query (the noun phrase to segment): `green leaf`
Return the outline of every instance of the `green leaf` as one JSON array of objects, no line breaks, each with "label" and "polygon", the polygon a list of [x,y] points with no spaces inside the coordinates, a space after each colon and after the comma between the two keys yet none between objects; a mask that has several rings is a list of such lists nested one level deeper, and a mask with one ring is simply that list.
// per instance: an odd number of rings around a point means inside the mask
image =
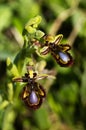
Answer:
[{"label": "green leaf", "polygon": [[62,0],[53,0],[53,3],[52,0],[46,0],[46,4],[49,6],[51,6],[49,7],[53,10],[54,14],[55,14],[58,15],[56,14],[63,12],[66,8],[67,10],[68,6],[65,0],[60,1]]},{"label": "green leaf", "polygon": [[0,31],[9,26],[10,24],[12,15],[11,10],[9,7],[10,6],[0,6]]},{"label": "green leaf", "polygon": [[37,126],[42,130],[48,129],[50,127],[50,123],[48,119],[48,114],[45,109],[41,108],[40,109],[35,112],[34,111],[34,116]]},{"label": "green leaf", "polygon": [[24,23],[29,19],[36,16],[40,13],[40,7],[37,2],[36,2],[32,0],[21,0],[17,1],[18,6],[17,4],[17,10],[21,18],[21,19]]},{"label": "green leaf", "polygon": [[3,119],[2,128],[2,130],[14,130],[13,124],[15,119],[16,114],[15,113],[11,106],[9,106],[5,111]]},{"label": "green leaf", "polygon": [[1,33],[0,34],[0,59],[4,60],[2,59],[6,60],[7,57],[9,57],[13,59],[13,58],[16,54],[19,49],[19,46],[16,44],[17,43],[11,40]]},{"label": "green leaf", "polygon": [[84,23],[85,20],[86,22],[86,20],[83,13],[81,13],[83,12],[77,9],[74,13],[72,17],[73,25],[76,29],[77,32],[80,33]]},{"label": "green leaf", "polygon": [[78,86],[77,82],[73,82],[75,81],[71,82],[68,86],[68,84],[65,84],[62,89],[61,89],[57,95],[59,100],[60,101],[64,103],[67,102],[73,104],[75,104],[77,101],[77,96],[79,92],[78,87]]},{"label": "green leaf", "polygon": [[49,104],[52,109],[56,112],[58,113],[62,112],[62,110],[61,106],[58,102],[54,102],[56,101],[54,100],[52,95],[50,94],[49,93],[48,98]]},{"label": "green leaf", "polygon": [[17,68],[15,64],[14,65],[9,57],[7,59],[7,65],[9,72],[10,70],[11,75],[16,76],[14,77],[19,76],[19,73]]},{"label": "green leaf", "polygon": [[9,104],[10,103],[6,100],[5,100],[1,103],[0,104],[0,110],[2,110],[8,106]]}]

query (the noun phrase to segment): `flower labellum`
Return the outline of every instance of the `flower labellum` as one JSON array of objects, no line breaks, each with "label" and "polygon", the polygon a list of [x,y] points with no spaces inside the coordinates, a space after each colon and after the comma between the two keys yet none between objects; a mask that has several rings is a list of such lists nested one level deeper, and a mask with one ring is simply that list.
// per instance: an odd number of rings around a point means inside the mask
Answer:
[{"label": "flower labellum", "polygon": [[59,55],[62,60],[67,63],[69,61],[69,57],[66,53],[62,52],[59,52]]},{"label": "flower labellum", "polygon": [[29,97],[30,101],[30,103],[33,104],[37,104],[38,100],[38,98],[35,92],[36,91],[32,91],[30,95],[30,99]]}]

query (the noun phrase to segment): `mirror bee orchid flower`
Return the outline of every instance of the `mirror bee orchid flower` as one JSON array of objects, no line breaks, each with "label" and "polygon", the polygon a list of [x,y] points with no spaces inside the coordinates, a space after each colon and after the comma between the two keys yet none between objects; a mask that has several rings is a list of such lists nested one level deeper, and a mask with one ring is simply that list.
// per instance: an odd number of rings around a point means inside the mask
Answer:
[{"label": "mirror bee orchid flower", "polygon": [[65,67],[69,66],[73,64],[73,59],[70,53],[69,54],[69,50],[71,49],[71,46],[68,44],[62,44],[60,43],[63,37],[63,35],[61,34],[59,35],[58,35],[54,38],[53,36],[47,35],[49,36],[44,36],[44,44],[41,50],[41,54],[44,55],[45,55],[50,52],[53,57],[54,57],[56,61],[60,66]]},{"label": "mirror bee orchid flower", "polygon": [[33,70],[32,66],[28,66],[27,68],[28,72],[26,73],[25,74],[25,75],[20,78],[14,78],[13,81],[18,82],[22,82],[26,83],[26,84],[23,89],[20,95],[22,100],[23,100],[27,107],[31,108],[32,109],[38,109],[41,105],[43,101],[43,100],[46,96],[46,94],[44,88],[35,80],[38,80],[47,77],[43,75],[44,76],[38,76],[36,72]]}]

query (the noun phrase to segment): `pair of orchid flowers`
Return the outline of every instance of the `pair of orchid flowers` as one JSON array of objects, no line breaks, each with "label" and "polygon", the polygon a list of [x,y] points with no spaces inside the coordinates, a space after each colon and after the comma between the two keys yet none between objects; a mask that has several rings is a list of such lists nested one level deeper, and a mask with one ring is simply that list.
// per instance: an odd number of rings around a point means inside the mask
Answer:
[{"label": "pair of orchid flowers", "polygon": [[[44,89],[37,81],[37,80],[47,77],[45,74],[45,76],[41,76],[37,74],[34,70],[32,66],[28,66],[27,73],[25,73],[25,75],[20,78],[15,78],[14,81],[19,82],[25,82],[26,84],[23,89],[21,93],[21,97],[24,102],[28,108],[34,109],[38,109],[41,105],[43,101],[46,96],[46,93]],[[55,38],[49,35],[50,36],[44,36],[43,39],[43,43],[41,43],[38,41],[34,41],[33,44],[39,46],[40,46],[41,50],[40,48],[40,54],[42,55],[46,55],[47,53],[51,53],[51,54],[55,59],[58,64],[63,67],[65,67],[69,66],[73,64],[73,59],[70,53],[69,52],[70,48],[71,50],[71,46],[68,44],[62,44],[60,43],[63,37],[63,35],[59,34],[61,35],[57,35]]]}]

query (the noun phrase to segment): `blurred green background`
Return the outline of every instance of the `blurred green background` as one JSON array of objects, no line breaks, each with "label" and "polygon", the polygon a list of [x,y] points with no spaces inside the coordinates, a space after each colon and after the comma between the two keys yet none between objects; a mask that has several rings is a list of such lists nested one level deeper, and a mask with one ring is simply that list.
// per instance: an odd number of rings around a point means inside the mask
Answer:
[{"label": "blurred green background", "polygon": [[[86,130],[86,0],[0,0],[0,130]],[[17,98],[11,102],[12,94],[12,84],[9,83],[9,77],[7,71],[6,59],[9,57],[13,60],[21,48],[23,44],[22,31],[24,27],[28,20],[32,18],[37,15],[39,15],[43,18],[39,28],[47,34],[51,34],[53,35],[60,34],[64,34],[63,43],[69,43],[72,47],[71,52],[74,58],[74,63],[72,67],[66,68],[60,67],[53,59],[50,54],[46,59],[47,63],[46,68],[56,71],[56,80],[47,80],[43,83],[44,87],[47,92],[47,96],[45,100],[40,109],[33,111],[26,108],[21,102],[19,98]],[[17,102],[15,107],[14,102]],[[14,89],[15,91],[15,86]],[[9,103],[10,100],[10,105]]]}]

